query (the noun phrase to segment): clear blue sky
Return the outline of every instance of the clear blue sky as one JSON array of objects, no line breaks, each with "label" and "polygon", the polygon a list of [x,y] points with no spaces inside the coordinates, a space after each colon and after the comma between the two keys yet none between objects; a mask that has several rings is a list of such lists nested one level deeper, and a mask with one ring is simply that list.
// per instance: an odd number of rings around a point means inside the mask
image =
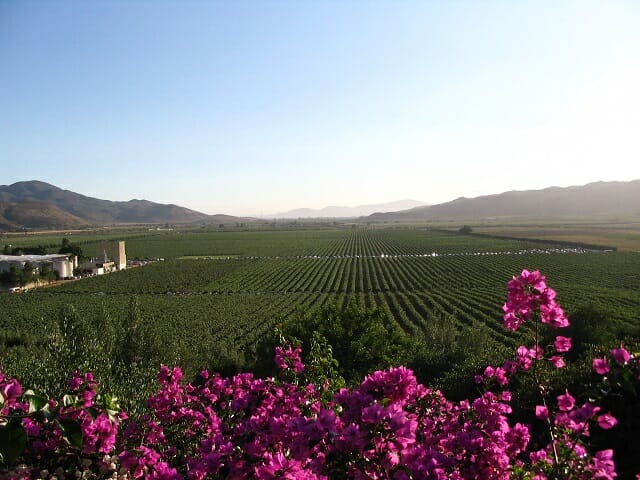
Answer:
[{"label": "clear blue sky", "polygon": [[0,184],[36,179],[91,196],[113,200],[139,198],[182,205],[209,213],[268,214],[294,208],[375,203],[407,198],[433,203],[511,190],[576,185],[599,180],[628,180],[640,178],[640,2],[636,1],[328,1],[17,1],[0,0]]}]

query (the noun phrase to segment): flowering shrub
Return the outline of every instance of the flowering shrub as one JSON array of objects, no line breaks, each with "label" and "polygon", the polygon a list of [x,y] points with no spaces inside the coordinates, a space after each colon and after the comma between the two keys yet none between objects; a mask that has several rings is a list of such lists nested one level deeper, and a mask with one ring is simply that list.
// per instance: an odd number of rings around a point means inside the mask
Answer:
[{"label": "flowering shrub", "polygon": [[[528,322],[534,322],[534,345],[518,347],[515,358],[499,366],[489,366],[475,379],[486,388],[477,398],[451,403],[441,393],[418,383],[412,371],[403,366],[370,373],[355,388],[340,388],[330,397],[327,382],[305,382],[306,369],[299,347],[285,344],[276,349],[275,360],[282,374],[279,378],[257,378],[247,372],[227,378],[203,371],[195,384],[184,383],[180,368],[162,367],[158,376],[160,389],[148,399],[144,415],[130,421],[113,398],[101,395],[92,374],[74,375],[69,385],[71,393],[56,402],[23,390],[18,380],[0,375],[0,452],[4,478],[98,478],[203,479],[207,478],[310,479],[352,478],[359,479],[567,479],[616,478],[612,450],[590,451],[587,441],[593,428],[612,429],[618,420],[591,401],[579,405],[568,390],[552,399],[539,378],[543,365],[561,369],[565,364],[563,355],[571,349],[571,339],[558,334],[547,353],[539,343],[539,328],[563,328],[569,323],[541,273],[524,271],[508,283],[509,295],[503,308],[505,328],[514,330]],[[535,416],[545,427],[548,439],[539,447],[532,440],[530,426],[509,421],[511,394],[506,388],[514,375],[532,374],[538,383],[540,403],[535,408]],[[622,346],[593,361],[593,368],[609,382],[639,381],[640,364],[638,358]]]},{"label": "flowering shrub", "polygon": [[59,477],[66,475],[103,473],[116,468],[114,462],[107,461],[109,453],[114,451],[121,421],[127,418],[126,412],[118,412],[116,399],[98,394],[98,385],[91,373],[75,374],[69,383],[70,394],[65,395],[58,401],[48,400],[29,390],[23,392],[18,380],[7,378],[0,372],[0,464],[6,467],[15,464],[19,460],[21,464],[5,476],[12,478],[26,478],[46,476],[50,473]]}]

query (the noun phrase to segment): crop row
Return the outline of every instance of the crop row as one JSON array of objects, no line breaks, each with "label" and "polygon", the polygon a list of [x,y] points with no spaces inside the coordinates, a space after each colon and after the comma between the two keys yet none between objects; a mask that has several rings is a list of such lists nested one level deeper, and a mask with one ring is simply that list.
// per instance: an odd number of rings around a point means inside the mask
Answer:
[{"label": "crop row", "polygon": [[[398,328],[411,336],[430,331],[435,323],[451,325],[464,334],[473,335],[480,331],[497,343],[513,345],[519,337],[502,329],[500,305],[505,295],[505,283],[523,268],[539,269],[546,274],[558,292],[559,300],[570,312],[586,304],[600,305],[618,322],[640,322],[636,314],[640,307],[639,254],[610,252],[558,253],[551,248],[531,253],[532,246],[518,241],[491,241],[485,238],[414,229],[339,229],[302,232],[239,232],[156,235],[132,240],[141,242],[136,248],[147,248],[147,253],[173,250],[174,254],[237,254],[241,257],[225,260],[170,260],[21,295],[2,295],[3,316],[0,322],[2,331],[14,336],[41,331],[64,305],[74,305],[82,315],[92,316],[104,314],[126,318],[129,299],[135,294],[143,313],[166,342],[167,348],[188,352],[217,347],[230,351],[242,351],[264,337],[277,323],[330,303],[346,306],[351,300],[364,307],[380,307]],[[175,243],[180,235],[185,237],[184,243]],[[529,249],[526,254],[507,254]],[[215,354],[204,350],[200,356]]]}]

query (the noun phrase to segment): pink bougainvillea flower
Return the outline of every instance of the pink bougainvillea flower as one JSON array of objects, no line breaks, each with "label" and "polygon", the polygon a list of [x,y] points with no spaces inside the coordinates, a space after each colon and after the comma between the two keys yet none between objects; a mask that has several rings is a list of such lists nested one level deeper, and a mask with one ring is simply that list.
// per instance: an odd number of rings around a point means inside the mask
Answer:
[{"label": "pink bougainvillea flower", "polygon": [[524,269],[518,277],[514,277],[507,283],[509,293],[525,293],[534,290],[540,293],[544,292],[547,288],[545,281],[547,279],[537,270],[531,272],[526,269]]},{"label": "pink bougainvillea flower", "polygon": [[519,346],[516,353],[517,362],[517,366],[521,369],[527,371],[531,366],[532,362],[531,357],[529,354],[529,349],[525,346]]},{"label": "pink bougainvillea flower", "polygon": [[594,358],[592,363],[594,371],[599,374],[603,375],[607,374],[610,370],[610,369],[607,358]]},{"label": "pink bougainvillea flower", "polygon": [[274,360],[278,368],[282,370],[286,370],[290,368],[296,373],[301,373],[304,369],[304,365],[301,360],[301,355],[302,351],[301,347],[292,348],[292,345],[287,345],[286,349],[280,346],[276,347]]},{"label": "pink bougainvillea flower", "polygon": [[568,352],[571,348],[571,338],[562,336],[557,336],[555,341],[554,343],[554,347],[558,353]]},{"label": "pink bougainvillea flower", "polygon": [[555,368],[562,368],[566,366],[566,364],[563,358],[559,356],[555,355],[549,358],[550,361]]},{"label": "pink bougainvillea flower", "polygon": [[[506,329],[516,331],[521,324],[528,320],[528,316],[524,316],[521,312],[517,312],[521,315],[518,315],[513,311],[510,310],[505,312],[503,319],[503,324]],[[506,307],[506,303],[504,308]]]},{"label": "pink bougainvillea flower", "polygon": [[546,286],[545,277],[538,271],[531,272],[525,269],[519,275],[508,282],[508,293],[507,300],[503,307],[503,324],[507,329],[515,330],[524,323],[530,320],[534,312],[539,312],[541,322],[549,325],[554,328],[562,328],[568,326],[569,322],[562,308],[555,302],[556,292],[552,289]]},{"label": "pink bougainvillea flower", "polygon": [[566,393],[557,397],[558,404],[558,408],[562,411],[568,411],[572,410],[575,404],[575,398],[570,395],[567,390]]},{"label": "pink bougainvillea flower", "polygon": [[549,418],[549,412],[547,407],[543,405],[537,405],[535,408],[535,412],[536,418],[543,420],[545,420]]},{"label": "pink bougainvillea flower", "polygon": [[1,392],[5,400],[9,402],[18,400],[17,399],[21,396],[22,392],[22,386],[16,379],[12,379],[2,386]]},{"label": "pink bougainvillea flower", "polygon": [[508,382],[507,372],[503,368],[497,367],[495,370],[495,378],[497,383],[501,386],[505,386]]},{"label": "pink bougainvillea flower", "polygon": [[598,423],[601,429],[610,429],[617,425],[618,421],[611,415],[607,413],[607,414],[600,415],[598,418]]},{"label": "pink bougainvillea flower", "polygon": [[541,318],[541,322],[549,325],[553,328],[564,328],[569,326],[569,322],[564,313],[563,309],[559,305],[554,303],[544,304],[540,305]]},{"label": "pink bougainvillea flower", "polygon": [[631,357],[628,351],[622,346],[618,349],[614,349],[610,351],[614,359],[618,364],[622,365],[626,365],[629,361]]}]

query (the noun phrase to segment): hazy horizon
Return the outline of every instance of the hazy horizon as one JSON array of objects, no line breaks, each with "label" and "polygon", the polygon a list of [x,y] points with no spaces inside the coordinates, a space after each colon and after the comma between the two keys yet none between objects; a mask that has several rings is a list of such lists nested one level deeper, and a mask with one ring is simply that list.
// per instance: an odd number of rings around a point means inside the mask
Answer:
[{"label": "hazy horizon", "polygon": [[583,185],[595,181],[627,181],[640,178],[640,61],[640,4],[631,1],[453,2],[196,2],[27,2],[10,0],[0,4],[0,154],[4,165],[2,185],[35,178],[84,195],[111,200],[141,198],[160,203],[173,203],[209,214],[270,215],[295,209],[378,204],[409,198],[432,204],[507,191]]}]

